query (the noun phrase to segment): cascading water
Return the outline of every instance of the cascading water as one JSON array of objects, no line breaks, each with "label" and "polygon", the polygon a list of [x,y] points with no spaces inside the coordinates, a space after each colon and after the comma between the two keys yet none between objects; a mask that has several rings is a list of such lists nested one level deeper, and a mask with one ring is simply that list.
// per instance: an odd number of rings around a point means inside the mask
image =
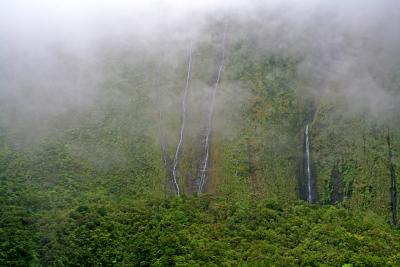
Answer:
[{"label": "cascading water", "polygon": [[305,172],[307,180],[307,199],[309,203],[312,203],[313,200],[312,195],[312,178],[310,162],[310,153],[309,134],[309,127],[307,124],[305,131],[305,156]]},{"label": "cascading water", "polygon": [[198,193],[202,193],[206,179],[208,166],[209,162],[209,150],[210,146],[209,141],[212,129],[212,122],[214,110],[216,93],[219,86],[219,84],[224,65],[225,55],[225,49],[226,33],[227,27],[225,24],[223,35],[222,48],[222,52],[221,59],[216,80],[212,91],[211,98],[208,115],[206,129],[206,133],[204,143],[204,157],[201,168],[200,173],[200,179],[198,187]]},{"label": "cascading water", "polygon": [[191,74],[192,54],[192,42],[190,43],[189,52],[189,57],[187,69],[187,73],[186,84],[183,93],[182,101],[181,106],[181,124],[179,136],[179,141],[177,145],[173,162],[172,176],[174,185],[176,191],[176,195],[180,197],[180,192],[178,180],[177,175],[177,167],[179,162],[179,158],[180,152],[183,142],[184,128],[185,130],[186,114],[187,98]]}]

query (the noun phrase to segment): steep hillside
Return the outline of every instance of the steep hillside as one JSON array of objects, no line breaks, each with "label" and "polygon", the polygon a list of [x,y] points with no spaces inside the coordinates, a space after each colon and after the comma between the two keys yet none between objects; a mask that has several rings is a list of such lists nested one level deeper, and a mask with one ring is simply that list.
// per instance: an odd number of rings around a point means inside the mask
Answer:
[{"label": "steep hillside", "polygon": [[56,42],[28,49],[24,44],[0,46],[4,59],[0,64],[0,199],[0,266],[396,266],[400,266],[399,199],[397,195],[400,173],[400,121],[399,116],[400,80],[397,39],[386,38],[383,44],[366,37],[381,31],[368,24],[361,26],[345,15],[343,19],[353,28],[338,22],[341,13],[330,23],[320,18],[330,14],[330,8],[318,7],[309,20],[306,15],[295,21],[297,8],[278,5],[271,13],[267,7],[245,15],[238,11],[195,15],[184,24],[173,21],[140,31],[126,29],[102,35],[88,46]]}]

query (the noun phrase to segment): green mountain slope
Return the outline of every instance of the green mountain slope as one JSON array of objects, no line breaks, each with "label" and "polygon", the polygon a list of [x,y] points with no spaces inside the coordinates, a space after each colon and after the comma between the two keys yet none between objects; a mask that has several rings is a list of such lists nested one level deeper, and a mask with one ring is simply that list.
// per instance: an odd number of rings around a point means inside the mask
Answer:
[{"label": "green mountain slope", "polygon": [[[154,54],[143,47],[116,48],[106,42],[96,55],[96,62],[82,74],[96,72],[96,92],[91,95],[92,102],[83,108],[71,108],[48,117],[41,114],[4,105],[0,117],[0,266],[340,266],[350,262],[354,266],[400,266],[400,234],[394,218],[398,215],[399,200],[392,197],[393,177],[400,177],[400,122],[395,112],[374,112],[363,106],[359,107],[341,92],[335,83],[324,84],[329,89],[317,91],[309,89],[317,83],[302,72],[306,59],[291,52],[262,50],[263,43],[250,34],[244,35],[242,26],[228,30],[225,65],[216,96],[216,105],[212,123],[209,165],[204,193],[198,194],[197,189],[204,152],[204,138],[211,91],[214,85],[219,64],[222,23],[213,21],[202,28],[202,39],[194,43],[192,74],[189,90],[187,122],[178,168],[178,182],[182,191],[182,198],[175,197],[169,167],[164,165],[162,146],[164,141],[167,158],[172,158],[177,145],[181,116],[180,103],[185,80],[187,42],[169,53],[165,51]],[[307,203],[304,188],[307,180],[304,168],[304,132],[307,124],[310,132],[311,167],[316,203]],[[65,61],[62,55],[59,63],[73,79],[78,79],[74,67],[79,66],[81,61]],[[385,92],[394,97],[398,95],[398,74],[393,73]]]}]

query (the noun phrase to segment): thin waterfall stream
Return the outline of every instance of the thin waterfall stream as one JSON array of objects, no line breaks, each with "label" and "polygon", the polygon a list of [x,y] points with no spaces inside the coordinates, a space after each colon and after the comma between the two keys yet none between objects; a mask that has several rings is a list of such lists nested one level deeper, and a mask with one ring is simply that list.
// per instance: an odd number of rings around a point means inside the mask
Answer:
[{"label": "thin waterfall stream", "polygon": [[181,125],[179,135],[179,141],[176,148],[175,155],[173,161],[172,175],[173,181],[177,196],[180,196],[180,191],[177,174],[177,168],[179,161],[179,157],[181,149],[183,143],[183,139],[185,126],[187,111],[187,98],[190,80],[191,75],[192,55],[192,42],[190,42],[189,51],[189,56],[187,70],[186,84],[184,89],[183,94],[181,105]]},{"label": "thin waterfall stream", "polygon": [[305,161],[306,161],[305,167],[305,171],[307,179],[307,190],[308,194],[307,199],[309,203],[312,203],[313,200],[312,195],[312,184],[311,186],[312,180],[311,170],[310,161],[310,152],[309,133],[309,127],[307,123],[305,131],[305,145],[306,157]]},{"label": "thin waterfall stream", "polygon": [[202,193],[206,179],[209,162],[210,137],[212,130],[212,123],[215,106],[215,101],[217,89],[218,89],[221,76],[224,67],[225,53],[225,47],[226,35],[227,25],[225,25],[223,34],[222,49],[221,59],[216,80],[213,88],[212,92],[207,121],[206,129],[206,133],[204,143],[204,157],[201,168],[200,173],[200,179],[198,189],[198,193]]}]

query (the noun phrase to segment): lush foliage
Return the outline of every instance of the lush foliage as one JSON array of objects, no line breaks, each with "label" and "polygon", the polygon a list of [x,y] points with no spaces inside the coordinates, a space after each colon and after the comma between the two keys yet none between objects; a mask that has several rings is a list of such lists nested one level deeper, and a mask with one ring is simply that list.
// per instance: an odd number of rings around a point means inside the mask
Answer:
[{"label": "lush foliage", "polygon": [[247,201],[235,201],[207,196],[176,199],[172,198],[144,201],[126,201],[118,203],[100,201],[96,203],[82,203],[62,212],[43,212],[35,215],[24,213],[14,207],[2,207],[2,252],[0,260],[2,266],[25,266],[29,265],[52,266],[237,266],[339,266],[350,263],[354,266],[398,266],[400,262],[400,233],[390,228],[382,219],[371,213],[352,212],[342,207],[324,206],[310,206],[300,202],[282,204],[261,198],[253,197]]},{"label": "lush foliage", "polygon": [[[77,110],[67,110],[33,128],[28,114],[20,114],[14,117],[6,112],[0,113],[0,266],[342,266],[400,266],[400,233],[391,223],[391,166],[394,174],[400,177],[400,144],[399,121],[390,117],[374,118],[366,111],[352,108],[352,104],[331,89],[314,95],[306,89],[310,81],[298,72],[301,58],[260,50],[264,44],[247,37],[235,41],[236,34],[227,48],[225,69],[217,95],[211,142],[210,165],[205,196],[193,195],[203,155],[204,127],[208,112],[209,94],[212,87],[220,51],[214,44],[220,42],[220,33],[210,30],[205,41],[196,43],[188,99],[188,111],[182,151],[178,167],[178,180],[184,196],[180,198],[173,197],[159,142],[165,138],[168,156],[173,157],[179,130],[181,94],[186,64],[181,51],[159,60],[160,56],[146,54],[146,49],[136,51],[104,50],[106,55],[100,54],[98,91],[93,97],[97,104]],[[299,201],[299,181],[304,178],[302,170],[304,128],[307,123],[310,128],[312,167],[316,182],[318,205],[309,205]],[[393,157],[389,162],[387,136],[391,137]],[[24,118],[22,123],[15,123],[16,118]]]}]

